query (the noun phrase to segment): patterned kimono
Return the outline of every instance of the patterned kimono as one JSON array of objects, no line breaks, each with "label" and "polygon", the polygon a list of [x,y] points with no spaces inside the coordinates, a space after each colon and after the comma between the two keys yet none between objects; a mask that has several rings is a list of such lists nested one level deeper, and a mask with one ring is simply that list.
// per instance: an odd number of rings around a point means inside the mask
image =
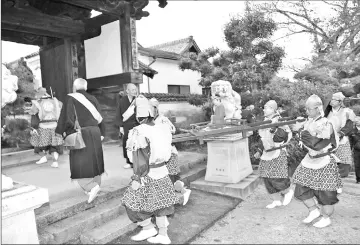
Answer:
[{"label": "patterned kimono", "polygon": [[[166,164],[167,167],[169,172],[170,177],[172,180],[172,182],[176,182],[173,180],[173,176],[175,176],[179,174],[180,172],[180,168],[178,164],[178,153],[176,148],[173,144],[171,153],[171,157],[169,160]],[[176,130],[175,126],[174,126],[168,118],[162,115],[159,115],[155,120],[155,124],[162,124],[167,126],[172,134],[174,134]]]},{"label": "patterned kimono", "polygon": [[35,153],[38,153],[44,150],[49,150],[49,154],[56,152],[61,153],[61,148],[59,147],[63,144],[63,140],[61,136],[55,134],[55,129],[57,126],[57,122],[59,118],[61,109],[63,104],[55,98],[48,97],[32,101],[32,106],[29,113],[34,117],[39,117],[39,123],[37,131],[37,134],[33,134],[30,139],[31,146],[34,146]]},{"label": "patterned kimono", "polygon": [[[285,144],[289,142],[291,138],[292,134],[290,128],[287,126],[283,126],[275,129],[270,128],[259,130],[259,134],[261,138],[264,148],[259,165],[260,176],[263,178],[267,191],[271,194],[279,192],[286,189],[290,187],[290,181],[288,171],[288,165]],[[272,120],[273,124],[279,120],[280,116],[276,116],[272,118],[265,118],[265,120]]]},{"label": "patterned kimono", "polygon": [[316,193],[319,203],[325,205],[330,205],[338,203],[336,190],[342,187],[342,183],[334,156],[330,152],[338,145],[338,138],[336,133],[332,131],[333,127],[332,123],[326,118],[320,117],[316,119],[309,119],[305,122],[303,131],[301,131],[301,141],[308,150],[308,154],[304,158],[293,175],[294,181],[297,185],[295,191],[295,196],[301,200],[305,200],[312,197],[305,193]]},{"label": "patterned kimono", "polygon": [[122,199],[122,203],[126,208],[129,218],[134,222],[140,222],[154,215],[158,217],[172,214],[174,211],[174,206],[178,201],[173,185],[168,175],[169,173],[166,163],[170,160],[172,148],[171,144],[172,138],[171,134],[166,125],[154,125],[142,124],[132,129],[129,133],[129,138],[127,142],[127,151],[132,153],[133,168],[134,174],[132,179],[142,183],[138,189],[134,190],[131,186],[127,188]]}]

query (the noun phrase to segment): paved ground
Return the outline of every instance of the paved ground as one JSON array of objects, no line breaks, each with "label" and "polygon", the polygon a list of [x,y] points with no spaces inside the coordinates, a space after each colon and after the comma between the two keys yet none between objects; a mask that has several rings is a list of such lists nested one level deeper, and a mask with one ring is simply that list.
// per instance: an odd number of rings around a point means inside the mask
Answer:
[{"label": "paved ground", "polygon": [[345,182],[344,193],[339,196],[340,201],[337,205],[332,220],[332,225],[323,229],[316,228],[311,225],[302,224],[301,220],[307,216],[307,210],[301,202],[294,200],[287,206],[271,210],[268,210],[264,207],[271,202],[267,194],[264,186],[260,185],[256,191],[248,198],[237,206],[233,211],[229,212],[226,216],[205,232],[192,242],[192,244],[219,244],[223,243],[250,244],[256,243],[269,244],[299,244],[303,243],[324,244],[359,244],[360,240],[360,185],[355,184],[355,178],[351,176],[343,182]]},{"label": "paved ground", "polygon": [[[49,189],[49,194],[50,202],[54,202],[79,195],[84,195],[84,199],[86,197],[76,182],[72,182],[70,178],[69,156],[65,154],[59,157],[59,168],[54,168],[50,167],[52,160],[48,160],[48,162],[40,165],[33,164],[29,164],[21,166],[5,169],[1,172],[10,177],[15,181],[30,184]],[[122,148],[117,145],[103,145],[104,153],[105,168],[106,172],[103,176],[102,181],[102,186],[105,187],[107,186],[124,187],[128,184],[131,176],[133,174],[132,169],[124,169],[122,165],[125,165],[125,160],[122,153]],[[180,163],[183,161],[191,161],[196,160],[196,156],[200,156],[198,153],[188,152],[179,152],[179,159]]]}]

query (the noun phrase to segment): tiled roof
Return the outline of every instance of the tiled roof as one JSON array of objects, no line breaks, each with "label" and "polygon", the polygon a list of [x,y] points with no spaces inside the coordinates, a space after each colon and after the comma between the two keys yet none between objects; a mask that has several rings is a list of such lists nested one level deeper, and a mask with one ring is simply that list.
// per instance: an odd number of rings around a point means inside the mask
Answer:
[{"label": "tiled roof", "polygon": [[181,57],[180,55],[172,52],[170,52],[159,50],[148,48],[144,48],[139,46],[139,50],[138,48],[140,54],[146,56],[151,57],[155,57],[159,58],[175,60],[179,60]]},{"label": "tiled roof", "polygon": [[179,55],[182,55],[189,50],[193,45],[195,49],[196,49],[198,53],[202,51],[200,49],[198,46],[195,41],[194,42],[193,36],[189,36],[189,37],[182,39],[169,42],[153,46],[147,48],[154,49],[169,52],[175,53]]},{"label": "tiled roof", "polygon": [[139,66],[142,73],[147,76],[151,78],[153,78],[155,74],[158,74],[158,72],[147,65],[140,61],[139,62]]}]

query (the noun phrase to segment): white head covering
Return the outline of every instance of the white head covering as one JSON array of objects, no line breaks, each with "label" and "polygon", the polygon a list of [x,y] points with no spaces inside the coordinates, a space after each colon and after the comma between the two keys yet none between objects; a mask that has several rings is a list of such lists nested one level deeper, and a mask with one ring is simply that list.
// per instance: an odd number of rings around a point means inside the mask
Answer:
[{"label": "white head covering", "polygon": [[278,106],[277,107],[277,102],[274,100],[270,100],[263,106],[265,107],[269,107],[273,109],[275,112],[277,110]]},{"label": "white head covering", "polygon": [[335,93],[332,95],[332,99],[343,101],[345,98],[345,97],[342,92],[338,92],[336,93]]},{"label": "white head covering", "polygon": [[147,117],[149,116],[154,117],[154,109],[149,100],[145,97],[141,95],[135,99],[136,111],[136,117]]},{"label": "white head covering", "polygon": [[323,105],[323,103],[320,97],[314,94],[312,95],[307,99],[306,104],[307,105],[314,108],[318,108],[320,112],[321,116],[324,116]]},{"label": "white head covering", "polygon": [[155,98],[151,98],[149,101],[152,106],[158,108],[159,104],[159,101]]}]

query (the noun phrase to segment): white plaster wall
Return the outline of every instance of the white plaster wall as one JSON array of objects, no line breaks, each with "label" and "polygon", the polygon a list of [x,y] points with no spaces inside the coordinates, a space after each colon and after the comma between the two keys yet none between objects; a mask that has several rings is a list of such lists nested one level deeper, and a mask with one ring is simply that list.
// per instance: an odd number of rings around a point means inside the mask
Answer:
[{"label": "white plaster wall", "polygon": [[160,113],[164,113],[163,114],[169,111],[175,112],[176,114],[176,111],[183,111],[202,112],[202,108],[201,107],[197,107],[193,105],[191,105],[187,102],[160,102],[159,109]]},{"label": "white plaster wall", "polygon": [[119,20],[111,23],[101,26],[102,31],[100,36],[84,41],[85,52],[86,66],[86,75],[88,79],[93,78],[107,76],[122,73],[121,49],[120,44],[120,25]]},{"label": "white plaster wall", "polygon": [[[168,85],[190,85],[190,93],[195,94],[202,94],[202,87],[198,85],[200,77],[200,73],[198,72],[188,70],[182,71],[178,68],[179,60],[174,60],[164,59],[158,58],[150,67],[157,71],[159,73],[155,75],[153,79],[143,76],[143,82],[140,86],[140,92],[147,93],[145,92],[156,93],[168,93]],[[146,64],[151,63],[153,59],[151,57],[141,56],[140,54],[139,60]],[[148,90],[149,84],[150,82],[150,91]]]}]

